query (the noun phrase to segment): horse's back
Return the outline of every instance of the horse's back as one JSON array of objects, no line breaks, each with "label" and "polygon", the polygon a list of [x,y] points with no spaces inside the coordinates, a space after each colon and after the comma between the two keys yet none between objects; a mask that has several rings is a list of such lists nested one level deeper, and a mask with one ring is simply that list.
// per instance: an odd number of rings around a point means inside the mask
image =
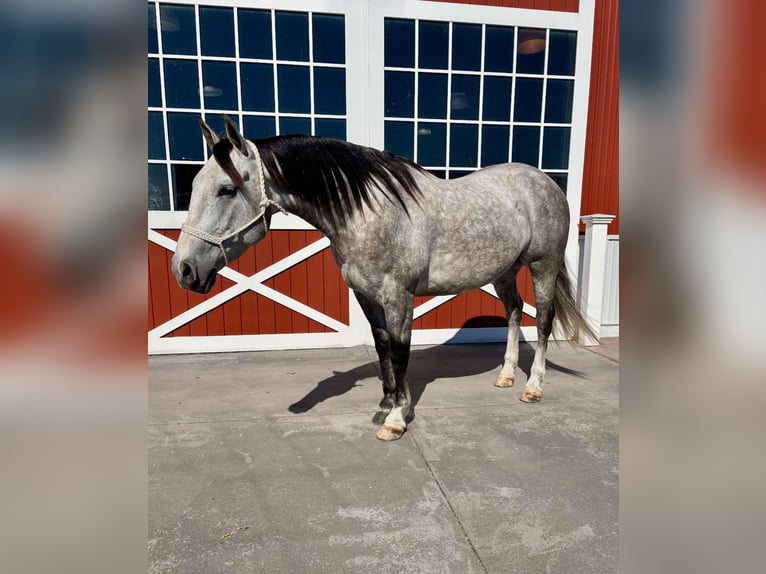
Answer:
[{"label": "horse's back", "polygon": [[430,178],[424,179],[422,207],[425,216],[424,239],[428,244],[429,264],[418,283],[417,294],[438,294],[465,291],[490,282],[518,260],[539,258],[546,249],[563,249],[566,241],[569,215],[565,197],[549,177],[535,168],[521,164],[503,164],[483,169],[459,179],[447,181]]}]

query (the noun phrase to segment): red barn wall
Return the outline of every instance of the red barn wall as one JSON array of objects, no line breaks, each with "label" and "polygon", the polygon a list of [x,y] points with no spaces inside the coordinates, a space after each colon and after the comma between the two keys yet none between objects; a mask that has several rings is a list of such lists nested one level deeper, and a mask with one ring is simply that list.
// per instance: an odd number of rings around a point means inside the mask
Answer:
[{"label": "red barn wall", "polygon": [[591,76],[581,211],[582,215],[601,213],[616,215],[616,219],[609,225],[608,234],[619,234],[619,0],[596,0]]}]

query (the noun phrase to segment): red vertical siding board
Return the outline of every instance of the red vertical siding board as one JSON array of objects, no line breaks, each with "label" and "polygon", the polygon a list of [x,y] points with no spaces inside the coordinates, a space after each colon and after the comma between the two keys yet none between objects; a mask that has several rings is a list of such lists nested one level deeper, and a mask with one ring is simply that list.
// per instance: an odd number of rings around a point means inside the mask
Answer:
[{"label": "red vertical siding board", "polygon": [[617,215],[607,231],[611,234],[619,234],[619,158],[618,154],[619,122],[619,6],[618,0],[597,0],[595,6],[594,36],[591,75],[589,110],[588,114],[581,214],[606,213]]},{"label": "red vertical siding board", "polygon": [[[208,331],[206,319],[204,315],[200,320],[195,320],[188,324],[190,336],[206,336]],[[187,301],[190,308],[204,301],[206,297],[202,295],[190,292],[187,292]]]},{"label": "red vertical siding board", "polygon": [[340,317],[340,297],[339,293],[340,283],[340,276],[335,262],[329,249],[325,249],[322,253],[324,278],[325,279],[324,288],[324,297],[325,313],[334,318]]},{"label": "red vertical siding board", "polygon": [[453,325],[462,326],[469,318],[467,314],[467,303],[465,294],[461,294],[450,302],[451,303],[452,317]]},{"label": "red vertical siding board", "polygon": [[[255,298],[252,292],[247,292],[240,297],[241,317],[241,326],[242,334],[257,334],[258,330],[257,317],[258,313],[256,296]],[[255,250],[251,248],[246,251],[240,259],[239,269],[241,273],[247,276],[253,275],[256,271]]]},{"label": "red vertical siding board", "polygon": [[[275,304],[270,300],[263,297],[257,297],[258,319],[258,333],[274,333],[276,320],[275,317]],[[268,233],[262,241],[255,245],[253,249],[256,260],[256,269],[261,270],[267,267],[273,262],[272,247],[272,233]],[[264,282],[265,285],[273,288],[273,279]]]},{"label": "red vertical siding board", "polygon": [[[242,310],[239,296],[223,304],[224,324],[225,335],[240,335],[243,333],[242,328]],[[240,261],[236,260],[228,265],[236,271],[240,271]],[[222,279],[219,276],[219,281]]]},{"label": "red vertical siding board", "polygon": [[[305,303],[310,307],[324,313],[324,295],[323,297],[324,283],[323,260],[321,253],[314,255],[306,260],[302,264],[305,269],[306,279],[306,284]],[[321,233],[317,231],[307,231],[304,233],[306,246],[310,245],[323,237]],[[310,332],[333,332],[333,330],[321,324],[309,321],[308,328]]]},{"label": "red vertical siding board", "polygon": [[466,314],[468,318],[476,317],[481,315],[481,299],[480,295],[478,291],[474,290],[466,294]]},{"label": "red vertical siding board", "polygon": [[340,321],[345,324],[348,325],[350,321],[349,316],[349,306],[350,292],[348,287],[343,279],[341,275],[340,288]]},{"label": "red vertical siding board", "polygon": [[165,249],[153,243],[149,243],[148,253],[149,259],[149,272],[151,279],[151,283],[152,291],[150,299],[152,307],[154,321],[153,328],[172,318],[172,313],[170,305],[168,279],[169,271],[166,267]]},{"label": "red vertical siding board", "polygon": [[438,324],[437,319],[437,314],[434,310],[422,317],[423,328],[432,329],[436,329]]},{"label": "red vertical siding board", "polygon": [[[324,280],[323,257],[320,253],[311,257],[307,262],[308,288],[308,296],[309,306],[321,312],[325,313],[324,298]],[[327,327],[322,326],[322,332],[329,330]]]},{"label": "red vertical siding board", "polygon": [[148,272],[148,264],[147,266],[147,276],[146,274],[147,283],[146,287],[148,292],[146,302],[147,303],[146,308],[147,316],[146,318],[147,330],[151,331],[152,327],[154,327],[154,309],[152,306],[152,279]]},{"label": "red vertical siding board", "polygon": [[[308,300],[308,295],[307,272],[305,264],[298,264],[289,270],[291,289],[289,295],[302,303],[306,304]],[[306,245],[306,233],[303,231],[290,231],[288,236],[290,253],[294,253],[298,251]],[[293,317],[293,332],[298,333],[308,333],[309,320],[305,316],[296,313]]]},{"label": "red vertical siding board", "polygon": [[[289,242],[287,232],[281,231],[271,231],[273,237],[272,244],[272,261],[275,262],[280,260],[289,255]],[[288,309],[280,305],[275,308],[275,319],[276,329],[278,333],[290,333],[292,330],[292,316]],[[273,288],[283,293],[290,294],[291,285],[289,273],[282,273],[271,280]]]},{"label": "red vertical siding board", "polygon": [[[169,291],[171,312],[173,317],[177,316],[187,310],[189,307],[187,296],[185,291],[175,283],[169,282]],[[166,259],[165,268],[170,270],[170,263],[173,254],[165,249],[165,255]],[[179,335],[188,336],[190,332],[187,325],[176,330]]]},{"label": "red vertical siding board", "polygon": [[437,328],[443,328],[451,324],[451,320],[450,301],[437,307],[433,314],[436,318],[436,324]]}]

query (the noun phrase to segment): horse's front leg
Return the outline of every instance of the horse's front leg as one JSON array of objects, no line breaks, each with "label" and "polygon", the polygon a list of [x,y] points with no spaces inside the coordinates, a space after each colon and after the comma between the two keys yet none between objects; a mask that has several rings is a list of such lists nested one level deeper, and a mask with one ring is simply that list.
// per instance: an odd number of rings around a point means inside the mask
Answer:
[{"label": "horse's front leg", "polygon": [[397,440],[403,435],[407,427],[406,419],[410,411],[411,399],[407,377],[407,369],[409,360],[414,299],[411,294],[404,292],[392,300],[388,300],[384,308],[386,317],[387,329],[390,337],[391,359],[395,384],[395,401],[393,407],[386,417],[377,434],[377,438],[384,440]]},{"label": "horse's front leg", "polygon": [[394,295],[380,296],[380,303],[360,293],[355,293],[370,324],[380,362],[383,382],[383,398],[373,419],[374,424],[383,424],[376,435],[382,440],[395,440],[400,438],[406,430],[406,421],[410,407],[410,395],[406,374],[409,358],[413,308],[413,296],[403,291]]}]

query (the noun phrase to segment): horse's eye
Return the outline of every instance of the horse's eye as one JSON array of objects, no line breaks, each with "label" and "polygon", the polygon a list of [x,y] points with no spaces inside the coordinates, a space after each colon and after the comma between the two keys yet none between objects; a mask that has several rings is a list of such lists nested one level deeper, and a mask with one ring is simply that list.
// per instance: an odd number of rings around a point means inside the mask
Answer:
[{"label": "horse's eye", "polygon": [[217,194],[218,196],[231,197],[235,195],[237,191],[237,189],[233,187],[220,187]]}]

